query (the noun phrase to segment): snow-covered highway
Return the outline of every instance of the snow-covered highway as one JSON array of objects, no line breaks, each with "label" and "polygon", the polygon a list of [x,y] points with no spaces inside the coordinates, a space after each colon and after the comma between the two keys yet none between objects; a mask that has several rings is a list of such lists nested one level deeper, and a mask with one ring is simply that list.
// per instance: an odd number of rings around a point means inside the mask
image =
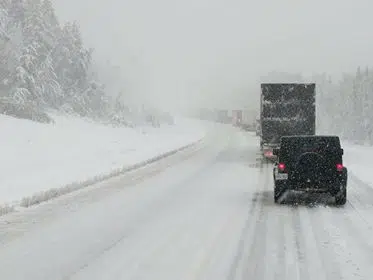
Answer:
[{"label": "snow-covered highway", "polygon": [[0,217],[0,279],[33,279],[37,280],[48,279],[158,279],[162,280],[227,279],[318,279],[370,279],[373,274],[373,189],[353,175],[349,176],[348,204],[340,208],[328,203],[328,198],[322,198],[322,203],[314,205],[274,205],[273,200],[272,165],[260,162],[257,138],[251,134],[228,127],[220,127],[210,133],[205,142],[199,147],[141,170],[133,172],[22,211]]}]

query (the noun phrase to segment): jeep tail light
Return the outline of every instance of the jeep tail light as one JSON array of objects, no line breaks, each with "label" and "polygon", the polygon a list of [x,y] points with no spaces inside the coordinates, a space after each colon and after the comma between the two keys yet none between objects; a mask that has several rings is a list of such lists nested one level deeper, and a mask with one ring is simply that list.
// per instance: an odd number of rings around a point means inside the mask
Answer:
[{"label": "jeep tail light", "polygon": [[278,164],[278,168],[280,171],[284,171],[286,166],[285,165],[284,163],[280,163]]},{"label": "jeep tail light", "polygon": [[344,168],[343,164],[339,163],[335,165],[337,166],[336,167],[337,171],[341,172],[342,170],[343,172],[343,166]]}]

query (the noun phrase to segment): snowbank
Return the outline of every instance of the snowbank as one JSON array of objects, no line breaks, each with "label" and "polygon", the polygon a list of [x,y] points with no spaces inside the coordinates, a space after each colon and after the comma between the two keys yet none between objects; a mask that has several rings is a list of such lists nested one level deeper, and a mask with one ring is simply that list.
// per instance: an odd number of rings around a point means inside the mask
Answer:
[{"label": "snowbank", "polygon": [[0,115],[0,124],[2,135],[0,139],[0,166],[1,170],[0,185],[0,212],[6,212],[11,210],[11,206],[20,204],[23,198],[24,207],[38,202],[34,195],[43,193],[48,197],[58,196],[53,189],[65,187],[65,192],[78,187],[80,182],[92,180],[145,161],[149,159],[193,143],[204,137],[205,130],[198,122],[180,119],[174,126],[165,125],[160,128],[142,127],[134,129],[128,128],[115,128],[72,117],[54,116],[55,124],[42,124]]},{"label": "snowbank", "polygon": [[371,174],[373,170],[373,146],[367,146],[357,145],[346,142],[342,144],[344,149],[344,161],[346,166],[352,174],[359,178],[362,181],[372,186],[373,188],[373,178]]}]

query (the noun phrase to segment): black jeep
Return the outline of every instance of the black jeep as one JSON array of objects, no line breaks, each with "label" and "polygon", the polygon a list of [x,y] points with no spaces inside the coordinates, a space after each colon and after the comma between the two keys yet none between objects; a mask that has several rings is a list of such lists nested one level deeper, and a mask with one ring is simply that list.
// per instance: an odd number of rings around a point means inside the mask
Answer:
[{"label": "black jeep", "polygon": [[278,156],[273,170],[273,174],[275,186],[274,191],[274,200],[277,204],[281,195],[288,190],[292,190],[314,192],[322,192],[329,193],[335,197],[335,204],[342,205],[346,204],[347,188],[347,168],[343,166],[342,155],[343,157],[343,150],[340,144],[340,140],[338,136],[287,136],[280,139],[280,148],[273,151],[273,154]]}]

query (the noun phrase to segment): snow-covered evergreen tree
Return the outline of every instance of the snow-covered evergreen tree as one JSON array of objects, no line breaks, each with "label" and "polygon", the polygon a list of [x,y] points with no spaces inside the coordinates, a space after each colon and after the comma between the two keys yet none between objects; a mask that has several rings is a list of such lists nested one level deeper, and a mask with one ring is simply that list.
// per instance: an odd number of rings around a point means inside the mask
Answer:
[{"label": "snow-covered evergreen tree", "polygon": [[26,104],[41,111],[48,108],[58,109],[92,117],[104,117],[110,110],[109,99],[106,95],[104,85],[100,83],[99,79],[92,68],[92,61],[93,49],[85,49],[78,24],[70,21],[61,27],[57,17],[51,0],[0,0],[0,98],[5,98],[16,104],[24,106]]}]

